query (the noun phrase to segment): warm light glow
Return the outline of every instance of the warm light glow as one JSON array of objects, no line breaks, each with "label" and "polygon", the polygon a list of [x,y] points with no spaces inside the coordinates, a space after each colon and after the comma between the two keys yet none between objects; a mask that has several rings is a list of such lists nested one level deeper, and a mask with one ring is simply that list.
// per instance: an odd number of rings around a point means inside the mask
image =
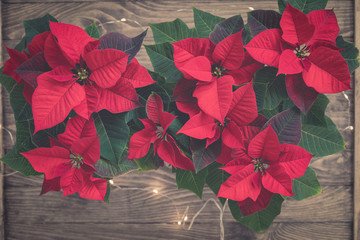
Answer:
[{"label": "warm light glow", "polygon": [[122,19],[119,21],[124,22],[126,21],[126,18],[120,18]]},{"label": "warm light glow", "polygon": [[181,225],[181,221],[178,221],[178,225]]},{"label": "warm light glow", "polygon": [[113,180],[109,180],[109,182],[112,186],[114,183],[114,181]]},{"label": "warm light glow", "polygon": [[251,9],[251,11],[256,10],[252,7],[248,7],[250,11]]},{"label": "warm light glow", "polygon": [[185,216],[184,219],[184,221],[187,221],[188,220],[188,216]]},{"label": "warm light glow", "polygon": [[154,193],[158,194],[159,193],[157,189],[154,189],[153,192]]}]

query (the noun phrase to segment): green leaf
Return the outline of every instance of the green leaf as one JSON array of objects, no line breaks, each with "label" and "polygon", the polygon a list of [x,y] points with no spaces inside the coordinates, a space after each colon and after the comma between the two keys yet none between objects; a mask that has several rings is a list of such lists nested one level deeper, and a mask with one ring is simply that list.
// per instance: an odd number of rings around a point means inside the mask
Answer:
[{"label": "green leaf", "polygon": [[145,45],[145,48],[152,64],[154,68],[154,71],[157,72],[164,77],[165,77],[167,82],[176,82],[181,78],[183,77],[183,74],[176,68],[173,57],[173,47],[168,43],[162,43],[164,44],[150,45]]},{"label": "green leaf", "polygon": [[190,146],[192,153],[192,157],[196,173],[197,172],[198,172],[206,167],[211,164],[215,162],[216,159],[220,157],[221,153],[221,141],[217,141],[212,144],[206,148],[206,142],[205,140],[201,140],[193,139],[193,140],[190,145]]},{"label": "green leaf", "polygon": [[251,229],[257,232],[264,232],[271,224],[277,215],[279,215],[281,211],[281,206],[284,200],[279,194],[274,194],[267,208],[247,216],[242,216],[240,209],[236,201],[229,200],[229,207],[234,218],[239,222],[245,225]]},{"label": "green leaf", "polygon": [[96,174],[102,177],[108,178],[112,178],[117,176],[128,172],[134,169],[137,169],[138,167],[135,161],[127,158],[128,156],[128,151],[124,150],[121,157],[116,164],[114,163],[105,159],[101,158],[94,164],[95,169],[97,170]]},{"label": "green leaf", "polygon": [[14,170],[19,172],[26,176],[32,176],[41,174],[36,172],[31,165],[27,159],[22,155],[20,153],[26,152],[31,150],[37,147],[32,142],[32,133],[31,129],[33,126],[33,121],[16,121],[16,143],[12,150],[5,155],[1,160],[8,166]]},{"label": "green leaf", "polygon": [[293,192],[294,194],[292,198],[296,200],[302,200],[315,195],[319,194],[322,190],[317,178],[316,175],[315,171],[309,167],[308,167],[305,173],[302,177],[298,178],[292,180],[293,184]]},{"label": "green leaf", "polygon": [[248,12],[247,14],[248,20],[248,24],[251,34],[253,37],[260,33],[260,32],[264,31],[268,29],[276,28],[280,28],[280,22],[281,16],[279,13],[272,10],[254,10],[256,11]]},{"label": "green leaf", "polygon": [[33,119],[32,110],[31,106],[28,103],[23,94],[24,85],[22,84],[14,87],[10,92],[10,103],[14,112],[14,116],[16,121],[22,121],[29,120]]},{"label": "green leaf", "polygon": [[93,115],[97,132],[100,136],[99,141],[100,139],[101,156],[112,163],[117,164],[121,158],[128,139],[129,133],[129,129],[125,121],[126,113],[113,114],[105,110],[100,112]]},{"label": "green leaf", "polygon": [[291,6],[296,8],[307,14],[312,11],[315,10],[325,9],[325,8],[327,4],[328,0],[278,0],[278,5],[280,13],[282,14],[287,5],[287,2],[289,2]]},{"label": "green leaf", "polygon": [[324,94],[319,94],[318,98],[316,100],[308,112],[303,118],[303,124],[311,124],[311,125],[327,127],[326,122],[325,115],[325,111],[330,101],[329,100]]},{"label": "green leaf", "polygon": [[155,83],[141,88],[137,88],[136,91],[138,95],[140,104],[144,105],[145,107],[147,99],[151,95],[149,94],[155,93],[159,95],[163,101],[164,105],[164,111],[167,111],[170,101],[170,97],[167,93],[158,83]]},{"label": "green leaf", "polygon": [[155,170],[162,166],[164,166],[164,164],[163,160],[160,159],[157,154],[154,154],[154,150],[152,144],[147,154],[143,158],[137,159],[135,160],[139,168],[140,168],[139,171],[142,171]]},{"label": "green leaf", "polygon": [[98,28],[95,23],[94,21],[93,23],[86,27],[85,30],[89,36],[95,39],[99,39],[100,38],[100,34]]},{"label": "green leaf", "polygon": [[[222,185],[223,181],[224,183],[230,175],[230,174],[223,170],[219,169],[219,168],[224,166],[224,164],[221,164],[217,162],[214,162],[207,167],[208,171],[208,174],[206,179],[206,183],[213,192],[217,195],[221,185]],[[226,199],[223,198],[219,198],[220,201],[224,204],[226,200]]]},{"label": "green leaf", "polygon": [[287,99],[288,97],[285,84],[285,76],[282,74],[276,77],[277,69],[272,67],[265,67],[255,72],[255,76],[253,81],[254,89],[256,96],[258,110],[260,111],[264,109],[270,110],[276,108],[281,102],[283,100]]},{"label": "green leaf", "polygon": [[27,44],[31,43],[32,39],[37,35],[44,32],[49,31],[50,31],[49,25],[49,21],[56,22],[58,21],[52,16],[48,14],[46,14],[46,15],[40,18],[39,18],[28,20],[23,21],[24,26],[25,30],[25,36]]},{"label": "green leaf", "polygon": [[194,7],[193,6],[194,19],[195,27],[198,33],[198,37],[201,38],[206,38],[214,28],[217,23],[223,20],[224,20],[224,18],[213,15],[207,12],[202,11]]},{"label": "green leaf", "polygon": [[342,36],[339,35],[336,40],[336,43],[337,47],[344,49],[340,51],[341,54],[344,58],[348,65],[350,73],[352,73],[355,69],[359,67],[359,61],[358,57],[359,55],[359,51],[355,46],[355,44],[344,40]]},{"label": "green leaf", "polygon": [[329,117],[325,116],[327,127],[310,125],[311,124],[302,124],[302,138],[299,145],[304,148],[309,152],[317,157],[327,156],[343,150],[345,147],[345,143],[341,135],[336,126]]},{"label": "green leaf", "polygon": [[187,189],[195,193],[201,200],[202,198],[203,188],[205,184],[206,178],[208,174],[208,169],[206,168],[200,171],[196,174],[195,172],[178,168],[176,170],[176,182],[179,190],[180,189]]},{"label": "green leaf", "polygon": [[195,29],[189,29],[187,25],[180,19],[177,19],[171,22],[166,22],[154,24],[149,24],[149,25],[152,30],[155,43],[158,44],[169,42],[176,42],[178,41],[186,38],[197,37],[197,33]]},{"label": "green leaf", "polygon": [[[9,94],[11,91],[17,83],[11,76],[4,74],[0,74],[0,82],[5,89],[6,89]],[[3,68],[1,68],[1,72],[3,72]]]},{"label": "green leaf", "polygon": [[109,199],[111,190],[111,183],[110,185],[109,181],[107,181],[107,189],[106,193],[104,197],[104,201],[108,204],[110,203]]},{"label": "green leaf", "polygon": [[179,121],[178,117],[177,119],[176,117],[170,125],[167,131],[176,141],[177,144],[181,150],[185,151],[185,153],[183,154],[190,156],[191,152],[190,147],[190,137],[182,133],[178,134],[176,133],[182,128],[183,124]]},{"label": "green leaf", "polygon": [[[220,22],[215,26],[213,31],[210,33],[209,38],[213,43],[217,44],[223,40],[227,37],[231,35],[241,31],[244,27],[244,23],[242,18],[241,15],[235,15]],[[246,38],[245,33],[246,32],[242,33],[242,39]]]}]

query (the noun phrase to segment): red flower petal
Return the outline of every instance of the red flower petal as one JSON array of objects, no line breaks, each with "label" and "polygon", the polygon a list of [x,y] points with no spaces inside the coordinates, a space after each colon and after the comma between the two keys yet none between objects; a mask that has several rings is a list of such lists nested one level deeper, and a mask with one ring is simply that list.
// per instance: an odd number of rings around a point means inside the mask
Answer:
[{"label": "red flower petal", "polygon": [[305,114],[307,113],[307,112],[318,97],[319,93],[317,92],[312,88],[307,86],[304,81],[302,77],[302,74],[299,74],[295,75],[287,75],[286,78],[286,82],[285,80],[287,92],[290,98],[295,105]]},{"label": "red flower petal", "polygon": [[217,44],[212,55],[213,60],[228,70],[234,70],[240,68],[244,60],[244,50],[242,40],[242,35],[243,29],[239,32],[231,35],[227,37],[223,40]]},{"label": "red flower petal", "polygon": [[282,52],[282,53],[279,60],[279,70],[277,74],[278,75],[283,73],[286,74],[294,74],[301,73],[303,70],[304,69],[302,64],[301,64],[300,60],[293,51],[294,50],[287,49]]},{"label": "red flower petal", "polygon": [[80,191],[84,183],[85,182],[89,179],[92,174],[87,172],[81,168],[72,167],[69,171],[67,171],[65,175],[61,176],[60,183],[61,186],[63,190],[63,197]]},{"label": "red flower petal", "polygon": [[191,59],[198,56],[204,56],[208,57],[211,52],[212,44],[210,40],[203,38],[186,38],[188,39],[181,40],[172,44],[174,51],[173,57],[174,57],[175,64],[178,68],[178,65]]},{"label": "red flower petal", "polygon": [[245,57],[243,63],[240,68],[229,71],[228,74],[231,75],[234,79],[234,84],[237,85],[241,85],[250,81],[254,78],[254,75],[256,71],[263,67],[263,64],[256,61],[250,56],[248,52],[245,52]]},{"label": "red flower petal", "polygon": [[335,41],[339,33],[339,28],[334,10],[315,10],[310,12],[307,16],[309,22],[315,26],[315,30],[314,35],[312,38],[312,40],[308,45],[312,44],[316,41],[326,41],[333,42],[335,46]]},{"label": "red flower petal", "polygon": [[208,82],[213,80],[213,77],[211,71],[211,64],[207,57],[202,56],[198,56],[198,57],[191,58],[191,59],[185,62],[179,67],[178,68],[183,74],[184,72],[184,76],[188,76],[192,77],[189,79],[195,79],[201,81]]},{"label": "red flower petal", "polygon": [[115,86],[106,89],[102,88],[97,88],[99,100],[98,102],[97,111],[104,109],[106,109],[113,113],[119,113],[131,110],[136,108],[140,106],[137,94],[132,84],[125,79],[121,78],[117,81]]},{"label": "red flower petal", "polygon": [[79,192],[80,197],[88,199],[99,200],[103,201],[107,191],[107,181],[104,179],[94,178],[90,178],[85,181],[81,189]]},{"label": "red flower petal", "polygon": [[187,157],[182,153],[176,144],[175,140],[169,135],[167,135],[167,139],[171,146],[175,155],[175,157],[173,161],[173,166],[176,168],[186,169],[187,170],[194,171],[195,169],[193,162]]},{"label": "red flower petal", "polygon": [[315,28],[313,24],[309,23],[307,16],[299,10],[293,7],[288,3],[288,4],[283,13],[282,17],[280,21],[280,25],[283,32],[282,38],[287,42],[295,46],[297,44],[301,45],[307,43],[312,37],[314,33]]},{"label": "red flower petal", "polygon": [[251,157],[245,155],[241,158],[238,158],[233,160],[229,162],[223,167],[221,169],[227,172],[232,175],[236,174],[239,171],[250,165],[251,165],[254,171],[254,166],[253,166]]},{"label": "red flower petal", "polygon": [[62,83],[52,79],[43,74],[38,77],[38,86],[35,91],[32,98],[33,104],[33,111],[35,127],[35,133],[36,131],[52,127],[61,122],[65,119],[73,108],[79,104],[85,97],[85,92],[83,87],[76,83],[68,82]]},{"label": "red flower petal", "polygon": [[241,212],[243,216],[246,216],[267,208],[267,207],[271,201],[271,199],[273,195],[274,194],[264,188],[262,188],[260,193],[256,201],[254,201],[249,198],[243,201],[238,202],[239,207]]},{"label": "red flower petal", "polygon": [[221,186],[219,191],[216,197],[222,197],[230,199],[236,201],[242,201],[248,198],[248,197],[255,201],[258,197],[262,188],[261,184],[259,185],[254,185],[252,179],[257,173],[253,171],[254,169],[253,165],[248,165],[228,178]]},{"label": "red flower petal", "polygon": [[242,146],[242,140],[241,131],[239,127],[234,121],[231,121],[227,123],[227,124],[223,129],[221,138],[222,138],[223,143],[230,148],[238,148]]},{"label": "red flower petal", "polygon": [[215,134],[216,130],[216,124],[214,118],[207,115],[201,111],[196,115],[190,118],[178,132],[178,133],[182,133],[191,137],[199,139],[213,138]]},{"label": "red flower petal", "polygon": [[285,196],[289,196],[289,197],[293,196],[292,187],[292,183],[291,178],[287,174],[284,168],[277,164],[270,166],[262,177],[262,183],[264,187],[265,188],[271,192],[281,194]]},{"label": "red flower petal", "polygon": [[197,100],[196,98],[192,96],[194,91],[196,87],[196,81],[191,81],[183,78],[178,81],[178,82],[175,87],[173,92],[173,96],[176,102],[176,105],[179,111],[186,113],[191,117],[199,113],[200,112],[200,108],[198,107]]},{"label": "red flower petal", "polygon": [[223,144],[222,143],[221,149],[221,153],[220,157],[215,160],[220,163],[225,164],[229,163],[232,159],[231,155],[232,151],[232,149]]},{"label": "red flower petal", "polygon": [[247,125],[253,121],[258,116],[256,98],[252,82],[251,82],[239,88],[233,92],[233,97],[231,103],[229,112],[227,116],[239,126],[243,126]]},{"label": "red flower petal", "polygon": [[134,88],[138,88],[150,85],[151,84],[155,83],[155,82],[151,77],[146,68],[140,65],[136,59],[134,58],[131,62],[131,63],[127,65],[125,72],[122,74],[122,78],[124,78],[131,83],[134,87]]},{"label": "red flower petal", "polygon": [[87,120],[79,116],[76,116],[68,120],[65,131],[64,133],[58,135],[58,139],[61,144],[67,148],[70,148],[73,143],[81,138],[92,137],[96,135],[96,130],[93,118],[91,118]]},{"label": "red flower petal", "polygon": [[283,43],[281,37],[282,31],[279,29],[269,29],[260,33],[253,38],[245,47],[251,56],[257,61],[274,67],[278,67],[279,63],[279,59],[282,51],[282,47]]},{"label": "red flower petal", "polygon": [[59,191],[61,190],[60,181],[60,177],[53,178],[51,179],[47,179],[44,177],[42,188],[40,195],[46,194],[47,192],[52,191]]},{"label": "red flower petal", "polygon": [[44,56],[47,62],[51,68],[55,68],[59,66],[64,66],[72,68],[76,66],[75,65],[64,52],[63,52],[58,43],[55,39],[55,37],[53,34],[49,34],[45,42],[44,49]]},{"label": "red flower petal", "polygon": [[92,41],[97,41],[90,37],[86,32],[86,31],[81,28],[74,25],[69,24],[61,23],[50,22],[50,28],[53,35],[57,38],[59,45],[62,50],[66,55],[71,65],[73,66],[80,61],[80,56],[83,52],[85,47],[88,43]]},{"label": "red flower petal", "polygon": [[304,149],[298,146],[284,143],[280,145],[280,159],[278,164],[283,167],[287,174],[292,179],[294,179],[302,176],[305,172],[308,166],[313,155],[309,153]]},{"label": "red flower petal", "polygon": [[232,98],[232,89],[233,79],[230,75],[226,75],[214,81],[209,83],[199,84],[192,95],[198,99],[198,104],[202,111],[223,123],[224,119],[227,114],[230,107],[231,102]]},{"label": "red flower petal", "polygon": [[51,33],[50,31],[46,31],[46,32],[41,33],[35,36],[32,40],[30,44],[28,44],[28,49],[31,56],[33,56],[37,54],[37,53],[44,52],[44,49],[45,43],[48,37]]},{"label": "red flower petal", "polygon": [[264,161],[270,161],[271,163],[279,161],[280,150],[280,146],[278,138],[275,132],[271,126],[271,123],[266,129],[262,131],[253,138],[249,144],[248,149],[248,155],[254,159],[256,158],[260,158]]},{"label": "red flower petal", "polygon": [[67,149],[55,146],[51,148],[37,148],[27,152],[21,154],[28,160],[35,170],[39,172],[44,173],[47,179],[51,179],[55,177],[54,173],[58,165],[69,162],[70,157],[70,153]]},{"label": "red flower petal", "polygon": [[308,59],[312,64],[309,71],[303,71],[303,77],[305,82],[307,86],[312,87],[319,93],[337,93],[351,88],[350,83],[351,79],[348,67],[344,59],[338,51],[325,47],[318,47],[311,53]]},{"label": "red flower petal", "polygon": [[156,127],[156,125],[149,120],[144,118],[143,123],[147,122],[149,124],[148,127],[145,124],[145,129],[142,130],[133,134],[130,140],[129,145],[129,153],[128,158],[131,159],[136,159],[140,158],[144,156],[148,153],[151,143],[153,143],[157,138],[155,131]]},{"label": "red flower petal", "polygon": [[171,123],[176,117],[170,113],[166,112],[163,111],[163,102],[160,96],[155,93],[154,93],[149,96],[149,97],[146,104],[146,111],[149,119],[153,121],[155,123],[160,123],[164,131],[165,132]]},{"label": "red flower petal", "polygon": [[85,97],[81,103],[73,109],[77,114],[86,119],[88,119],[90,118],[92,113],[96,112],[98,108],[98,104],[99,98],[97,88],[93,86],[87,85],[84,86],[85,93]]},{"label": "red flower petal", "polygon": [[91,165],[95,164],[99,159],[100,157],[100,147],[99,136],[94,136],[92,137],[82,138],[76,141],[72,144],[71,148],[74,153],[83,157],[84,164],[85,163]]},{"label": "red flower petal", "polygon": [[88,53],[83,56],[85,62],[88,68],[90,69],[91,73],[89,78],[96,83],[99,87],[104,88],[109,88],[115,85],[119,79],[126,68],[128,56],[127,54],[119,50],[111,49],[106,49],[102,50],[94,50]]}]

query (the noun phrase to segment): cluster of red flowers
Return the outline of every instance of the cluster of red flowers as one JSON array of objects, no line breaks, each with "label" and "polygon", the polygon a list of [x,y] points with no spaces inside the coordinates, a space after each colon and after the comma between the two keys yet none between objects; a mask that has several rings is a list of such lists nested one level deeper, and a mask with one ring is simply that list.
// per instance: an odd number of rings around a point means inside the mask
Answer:
[{"label": "cluster of red flowers", "polygon": [[[256,71],[266,65],[278,68],[278,74],[286,74],[286,86],[289,97],[304,114],[308,111],[320,93],[336,93],[350,88],[350,76],[347,64],[336,47],[335,40],[339,32],[335,15],[332,10],[318,10],[306,15],[288,4],[280,20],[281,29],[268,29],[256,35],[247,45],[243,46],[243,30],[229,36],[217,43],[205,38],[188,38],[172,43],[174,64],[184,77],[178,81],[173,93],[177,109],[188,116],[187,120],[177,133],[188,135],[192,139],[206,140],[206,148],[220,140],[221,154],[216,161],[225,165],[221,168],[231,175],[221,186],[217,196],[237,201],[243,215],[248,215],[267,207],[273,195],[277,193],[286,196],[293,196],[292,180],[304,174],[313,155],[292,142],[280,141],[271,123],[263,116],[258,114],[256,98],[252,80]],[[38,148],[23,154],[37,171],[45,174],[42,193],[63,190],[64,196],[77,192],[81,197],[103,200],[106,193],[107,180],[93,177],[95,170],[94,165],[100,157],[100,145],[92,117],[93,113],[105,109],[113,113],[126,112],[141,106],[135,89],[155,83],[146,69],[139,64],[135,58],[117,49],[99,49],[100,40],[93,39],[82,29],[72,25],[50,22],[50,31],[37,35],[28,46],[28,53],[7,49],[11,58],[5,64],[4,73],[12,76],[17,82],[25,85],[24,96],[32,107],[35,127],[35,132],[52,127],[66,120],[70,112],[74,111],[78,115],[67,121],[65,132],[50,140],[51,148]],[[177,116],[164,110],[163,101],[158,94],[153,93],[148,97],[145,108],[148,119],[140,119],[145,128],[133,134],[130,139],[128,159],[138,159],[147,155],[152,144],[156,155],[174,167],[194,171],[195,167],[188,153],[182,151],[168,129]],[[27,61],[36,68],[37,72],[18,71]]]}]

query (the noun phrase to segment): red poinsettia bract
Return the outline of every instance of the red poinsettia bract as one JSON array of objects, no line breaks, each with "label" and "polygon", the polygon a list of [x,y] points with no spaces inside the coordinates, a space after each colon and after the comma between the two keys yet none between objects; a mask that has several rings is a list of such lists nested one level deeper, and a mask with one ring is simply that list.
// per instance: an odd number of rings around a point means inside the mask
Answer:
[{"label": "red poinsettia bract", "polygon": [[161,97],[154,93],[149,96],[147,101],[146,108],[147,115],[149,119],[140,119],[144,125],[144,129],[136,133],[131,137],[129,145],[129,152],[128,159],[137,159],[145,156],[148,152],[151,144],[154,143],[154,155],[156,152],[161,159],[175,167],[190,170],[194,170],[194,166],[191,160],[180,151],[175,141],[166,131],[172,122],[176,117],[170,113],[163,111],[163,103]]},{"label": "red poinsettia bract", "polygon": [[[288,74],[286,78],[286,83],[290,98],[304,113],[310,108],[311,104],[303,101],[309,101],[309,97],[314,102],[318,93],[335,93],[350,89],[350,73],[346,62],[339,52],[339,50],[336,46],[335,41],[339,31],[336,17],[333,10],[319,10],[313,11],[306,15],[298,9],[294,8],[288,3],[283,13],[280,23],[281,29],[269,29],[262,32],[255,36],[245,47],[252,57],[256,60],[279,69],[278,73]],[[299,84],[293,81],[301,81],[306,84]],[[296,76],[291,74],[299,74]],[[301,102],[299,98],[303,99]]]},{"label": "red poinsettia bract", "polygon": [[49,128],[63,121],[72,109],[79,115],[89,120],[91,113],[106,109],[111,112],[116,113],[127,111],[140,106],[135,88],[146,86],[154,82],[145,68],[138,64],[135,58],[127,65],[128,59],[128,55],[120,50],[112,49],[97,50],[100,41],[94,39],[87,35],[86,31],[76,26],[68,24],[50,22],[51,33],[46,40],[44,53],[46,61],[53,70],[42,74],[38,77],[38,85],[33,95],[33,110],[35,125],[35,132],[42,129]]},{"label": "red poinsettia bract", "polygon": [[222,169],[231,174],[231,175],[221,186],[217,196],[226,198],[240,202],[239,205],[243,212],[248,214],[265,208],[271,200],[272,193],[278,193],[287,196],[292,196],[292,179],[300,177],[304,174],[312,157],[306,150],[298,146],[284,143],[280,144],[277,136],[270,124],[268,127],[254,136],[250,133],[248,142],[244,138],[244,148],[236,150],[233,154],[233,160],[226,164]]},{"label": "red poinsettia bract", "polygon": [[58,136],[58,140],[51,139],[51,148],[41,147],[21,154],[26,157],[36,171],[44,173],[44,182],[41,194],[43,194],[49,191],[58,191],[62,188],[64,196],[78,192],[81,197],[89,199],[103,200],[107,190],[107,181],[104,179],[95,178],[91,175],[96,171],[93,165],[97,162],[100,157],[100,149],[99,136],[95,136],[96,132],[94,123],[92,119],[87,121],[78,116],[68,120],[66,131]]},{"label": "red poinsettia bract", "polygon": [[194,138],[201,139],[207,139],[207,146],[216,141],[220,136],[224,144],[231,148],[238,148],[242,143],[238,141],[241,137],[240,126],[245,126],[249,124],[258,116],[255,93],[254,91],[252,82],[251,82],[235,90],[232,95],[232,100],[229,109],[226,113],[224,122],[220,122],[202,111],[195,115],[190,117],[190,118],[178,132],[182,133]]},{"label": "red poinsettia bract", "polygon": [[196,80],[197,84],[192,96],[198,98],[198,105],[203,112],[221,122],[223,122],[231,104],[232,98],[232,88],[233,84],[238,85],[248,82],[253,78],[253,75],[262,65],[254,61],[248,54],[244,52],[242,40],[242,31],[227,37],[216,45],[208,39],[189,38],[173,43],[174,51],[173,57],[174,57],[175,66],[183,73],[185,78],[191,80]]}]

